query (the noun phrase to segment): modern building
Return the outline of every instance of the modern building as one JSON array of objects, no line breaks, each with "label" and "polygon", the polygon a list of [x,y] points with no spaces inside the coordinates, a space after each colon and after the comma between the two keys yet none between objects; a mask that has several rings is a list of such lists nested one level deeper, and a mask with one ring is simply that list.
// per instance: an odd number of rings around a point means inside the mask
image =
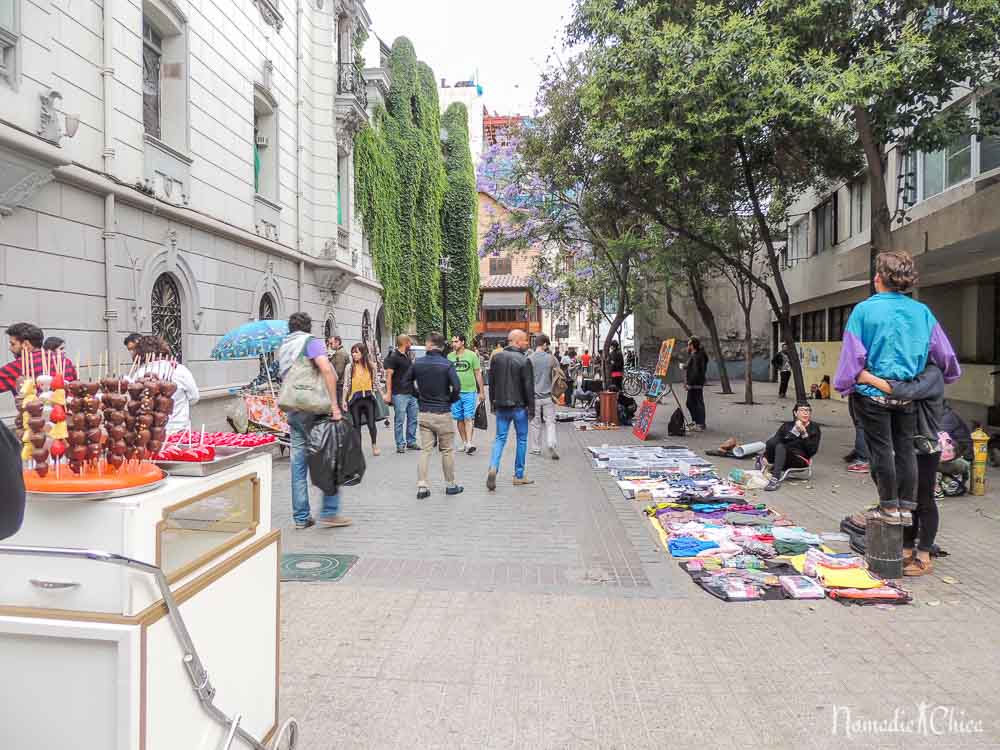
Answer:
[{"label": "modern building", "polygon": [[472,80],[457,81],[453,84],[449,85],[445,79],[441,79],[438,91],[441,113],[443,114],[452,103],[458,102],[465,105],[468,113],[468,128],[470,148],[474,165],[478,164],[483,151],[483,122],[486,111],[483,102],[483,87]]},{"label": "modern building", "polygon": [[[943,150],[932,153],[902,153],[898,147],[887,150],[887,173],[896,177],[886,186],[890,210],[898,209],[900,221],[893,222],[894,246],[914,254],[921,279],[912,295],[929,306],[949,336],[962,363],[963,378],[947,387],[947,395],[969,419],[986,420],[988,411],[997,425],[998,383],[992,373],[1000,367],[1000,165],[1000,138],[960,137]],[[834,373],[840,353],[843,330],[853,305],[869,296],[870,265],[870,205],[866,174],[860,173],[854,180],[835,186],[827,193],[803,196],[790,210],[784,278],[793,303],[795,335],[803,357],[807,385]],[[978,109],[984,97],[999,97],[1000,93],[970,94],[952,105]]]},{"label": "modern building", "polygon": [[381,290],[353,203],[353,139],[388,86],[379,46],[367,69],[360,46],[371,26],[363,0],[251,0],[111,0],[65,3],[0,0],[0,302],[0,322],[31,321],[66,340],[70,356],[94,363],[107,351],[112,362],[125,356],[121,339],[130,331],[160,333],[194,373],[207,400],[255,376],[256,361],[213,362],[208,355],[221,334],[251,319],[283,317],[303,309],[317,321],[316,333],[339,333],[348,341],[380,338]]}]

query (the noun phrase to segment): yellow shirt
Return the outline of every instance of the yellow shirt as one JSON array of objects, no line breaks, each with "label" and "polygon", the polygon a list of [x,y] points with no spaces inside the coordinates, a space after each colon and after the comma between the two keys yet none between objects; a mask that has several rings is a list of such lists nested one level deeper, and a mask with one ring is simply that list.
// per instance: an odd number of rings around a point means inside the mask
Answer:
[{"label": "yellow shirt", "polygon": [[369,391],[373,391],[371,373],[365,368],[356,364],[352,367],[351,388],[351,393]]}]

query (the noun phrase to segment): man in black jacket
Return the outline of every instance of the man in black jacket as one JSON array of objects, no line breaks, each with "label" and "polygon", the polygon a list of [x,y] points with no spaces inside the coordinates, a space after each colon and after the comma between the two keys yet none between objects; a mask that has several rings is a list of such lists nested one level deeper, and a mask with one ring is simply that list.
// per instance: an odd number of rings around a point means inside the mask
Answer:
[{"label": "man in black jacket", "polygon": [[525,464],[527,452],[529,420],[534,418],[535,409],[534,396],[534,378],[532,364],[525,354],[529,346],[529,337],[523,330],[512,330],[508,336],[508,347],[492,357],[489,393],[492,411],[496,414],[496,433],[487,480],[487,487],[491,492],[496,490],[496,477],[512,421],[515,426],[517,441],[513,484],[518,486],[532,484],[533,480],[525,478]]},{"label": "man in black jacket", "polygon": [[767,462],[771,464],[771,478],[764,490],[771,491],[777,490],[786,468],[805,468],[817,452],[820,444],[821,434],[819,427],[811,421],[812,411],[808,404],[799,402],[793,409],[793,421],[783,423],[772,437],[766,442],[765,455]]},{"label": "man in black jacket", "polygon": [[436,441],[442,455],[442,468],[447,485],[446,495],[457,495],[465,490],[455,482],[454,453],[454,431],[451,415],[451,404],[459,399],[461,386],[454,364],[448,360],[444,353],[445,340],[442,334],[434,332],[426,335],[426,355],[418,358],[406,372],[401,383],[404,390],[412,388],[419,405],[419,430],[421,454],[418,464],[418,484],[417,499],[429,498],[428,473],[431,452]]},{"label": "man in black jacket", "polygon": [[687,349],[689,357],[686,367],[685,387],[687,391],[686,405],[690,414],[691,419],[694,424],[690,431],[704,431],[706,426],[706,411],[703,392],[706,380],[708,360],[699,339],[692,337],[688,342]]}]

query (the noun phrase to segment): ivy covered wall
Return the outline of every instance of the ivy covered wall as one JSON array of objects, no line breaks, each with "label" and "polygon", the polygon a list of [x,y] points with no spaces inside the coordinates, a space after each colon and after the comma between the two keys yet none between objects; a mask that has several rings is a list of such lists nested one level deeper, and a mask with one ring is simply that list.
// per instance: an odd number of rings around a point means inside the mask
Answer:
[{"label": "ivy covered wall", "polygon": [[[403,36],[394,41],[388,63],[391,85],[385,108],[376,109],[372,123],[355,138],[355,200],[372,252],[376,271],[385,291],[387,319],[394,332],[411,331],[422,337],[427,332],[441,329],[440,272],[438,268],[447,236],[452,267],[463,269],[449,279],[449,330],[469,331],[478,299],[478,261],[473,264],[475,272],[468,271],[471,257],[475,257],[475,217],[476,193],[463,106],[461,134],[456,137],[463,140],[466,164],[459,165],[441,139],[443,134],[435,76],[429,66],[418,61],[412,43]],[[455,162],[455,177],[445,171],[445,158]],[[468,197],[459,197],[460,184]],[[450,197],[446,208],[446,188]]]},{"label": "ivy covered wall", "polygon": [[450,105],[442,117],[442,133],[446,180],[446,187],[442,212],[443,252],[449,259],[452,270],[447,279],[449,300],[448,311],[448,330],[454,332],[465,332],[471,338],[477,314],[479,289],[479,260],[477,244],[478,206],[475,174],[469,143],[467,107],[458,101]]}]

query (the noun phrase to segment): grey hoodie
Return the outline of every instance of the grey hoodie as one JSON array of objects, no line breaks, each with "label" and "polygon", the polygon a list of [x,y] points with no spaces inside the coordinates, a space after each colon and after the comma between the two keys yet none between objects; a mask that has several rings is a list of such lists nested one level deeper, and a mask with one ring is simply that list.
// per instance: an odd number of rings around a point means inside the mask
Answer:
[{"label": "grey hoodie", "polygon": [[891,396],[895,399],[910,400],[915,403],[917,422],[917,430],[914,436],[914,446],[917,453],[927,454],[940,452],[938,438],[943,410],[944,386],[944,378],[941,369],[932,363],[928,363],[924,370],[910,381],[889,381],[893,389]]}]

